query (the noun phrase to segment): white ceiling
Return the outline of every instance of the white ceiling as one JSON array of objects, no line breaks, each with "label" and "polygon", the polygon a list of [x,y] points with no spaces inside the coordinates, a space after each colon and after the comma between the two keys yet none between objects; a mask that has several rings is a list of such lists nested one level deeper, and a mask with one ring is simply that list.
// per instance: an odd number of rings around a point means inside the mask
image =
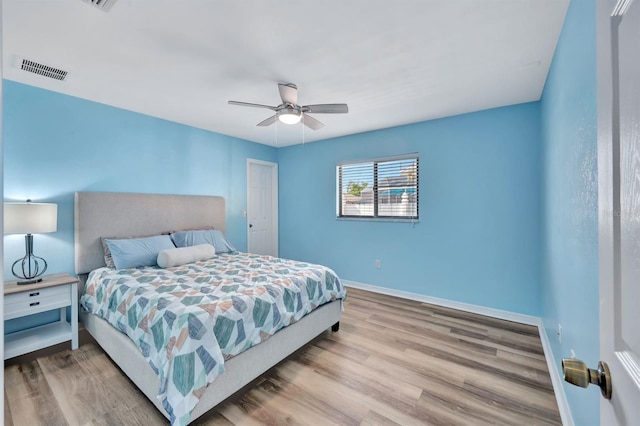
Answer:
[{"label": "white ceiling", "polygon": [[[216,1],[210,0],[116,0],[107,13],[79,0],[3,0],[3,71],[6,79],[277,147],[313,141],[497,107],[539,100],[568,5],[568,0],[312,0],[287,1],[261,0]],[[281,104],[276,83],[297,83],[300,104],[348,103],[349,114],[315,114],[327,126],[315,132],[301,125],[257,127],[272,111],[228,105],[228,100],[274,105]],[[66,81],[60,82],[17,69],[17,59],[22,57],[70,71]]]}]

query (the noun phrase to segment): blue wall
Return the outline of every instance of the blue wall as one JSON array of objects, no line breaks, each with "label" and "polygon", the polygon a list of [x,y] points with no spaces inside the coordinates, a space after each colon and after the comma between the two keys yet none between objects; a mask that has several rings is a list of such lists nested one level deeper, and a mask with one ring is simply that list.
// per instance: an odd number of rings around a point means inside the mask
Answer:
[{"label": "blue wall", "polygon": [[[58,203],[58,232],[34,236],[35,253],[49,262],[47,273],[74,272],[73,231],[73,199],[75,191],[108,191],[216,195],[225,196],[227,204],[227,235],[240,250],[246,250],[246,219],[241,217],[242,210],[246,208],[246,161],[247,157],[277,162],[277,149],[108,106],[4,80],[4,201],[22,201],[27,200]],[[5,281],[13,278],[9,269],[14,260],[24,255],[24,236],[9,235],[4,238]]]},{"label": "blue wall", "polygon": [[[570,350],[574,349],[577,356],[591,366],[596,366],[599,358],[599,314],[597,190],[596,26],[595,21],[596,11],[595,0],[571,1],[558,46],[547,80],[541,103],[542,115],[543,164],[542,211],[543,232],[542,243],[542,316],[553,350],[556,363],[560,370],[560,358],[570,356]],[[599,389],[593,386],[586,390],[565,384],[565,390],[576,425],[599,424]],[[562,345],[556,335],[558,322],[562,325]]]},{"label": "blue wall", "polygon": [[[278,149],[280,180],[279,204],[280,220],[280,256],[324,264],[333,268],[344,279],[526,314],[540,315],[539,300],[540,225],[539,221],[540,145],[540,112],[538,103],[530,103],[295,146]],[[336,163],[343,161],[394,155],[419,152],[420,162],[419,224],[345,220],[336,220]],[[382,269],[375,269],[375,259],[381,259]]]}]

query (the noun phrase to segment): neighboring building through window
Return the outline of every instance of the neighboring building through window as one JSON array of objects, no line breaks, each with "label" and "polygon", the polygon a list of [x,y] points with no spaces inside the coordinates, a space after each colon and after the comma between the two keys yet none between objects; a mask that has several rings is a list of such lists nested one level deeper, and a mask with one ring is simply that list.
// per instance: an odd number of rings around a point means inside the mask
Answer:
[{"label": "neighboring building through window", "polygon": [[340,163],[337,167],[337,217],[348,218],[412,219],[418,219],[418,154],[413,154],[407,155]]}]

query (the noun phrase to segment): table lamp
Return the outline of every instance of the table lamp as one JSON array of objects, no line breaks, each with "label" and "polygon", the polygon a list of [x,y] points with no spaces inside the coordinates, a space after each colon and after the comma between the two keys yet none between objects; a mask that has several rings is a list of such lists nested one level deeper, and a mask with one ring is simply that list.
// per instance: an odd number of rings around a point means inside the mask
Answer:
[{"label": "table lamp", "polygon": [[42,281],[41,277],[47,269],[47,263],[44,259],[33,254],[33,234],[55,232],[57,229],[57,204],[49,203],[32,203],[30,199],[25,203],[4,203],[4,234],[25,234],[25,249],[26,253],[24,257],[15,261],[12,266],[12,274],[19,279],[18,284],[28,284]]}]

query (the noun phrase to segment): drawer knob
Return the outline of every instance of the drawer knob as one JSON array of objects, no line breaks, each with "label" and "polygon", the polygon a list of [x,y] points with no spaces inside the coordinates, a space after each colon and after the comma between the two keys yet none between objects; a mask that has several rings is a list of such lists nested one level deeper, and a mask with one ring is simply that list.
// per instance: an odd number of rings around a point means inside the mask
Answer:
[{"label": "drawer knob", "polygon": [[30,293],[29,296],[32,297],[37,296],[41,293],[37,292],[32,292],[34,293]]},{"label": "drawer knob", "polygon": [[30,306],[36,306],[40,304],[40,302],[34,302],[30,303]]}]

